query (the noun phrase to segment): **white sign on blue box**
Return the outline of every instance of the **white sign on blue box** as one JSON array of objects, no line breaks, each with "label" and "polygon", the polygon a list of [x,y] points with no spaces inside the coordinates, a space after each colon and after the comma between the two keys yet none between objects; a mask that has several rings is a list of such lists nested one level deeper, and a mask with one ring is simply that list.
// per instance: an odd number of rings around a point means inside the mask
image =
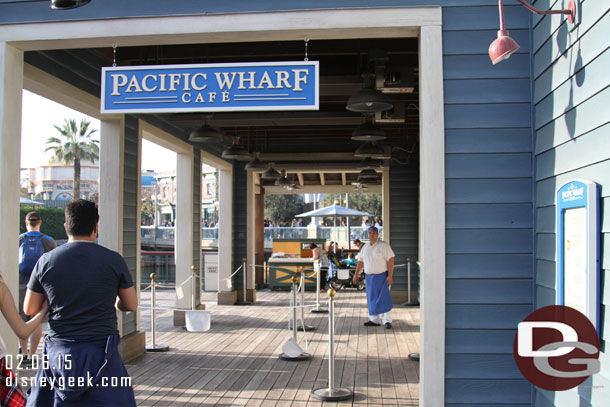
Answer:
[{"label": "white sign on blue box", "polygon": [[118,67],[102,67],[101,113],[129,113],[243,111],[319,110],[319,61],[279,62],[146,66]]}]

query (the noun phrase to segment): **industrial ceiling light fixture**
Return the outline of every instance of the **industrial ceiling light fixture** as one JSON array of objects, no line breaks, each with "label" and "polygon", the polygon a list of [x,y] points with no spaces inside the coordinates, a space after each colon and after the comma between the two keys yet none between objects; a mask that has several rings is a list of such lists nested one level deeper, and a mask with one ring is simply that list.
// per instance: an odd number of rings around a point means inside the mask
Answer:
[{"label": "industrial ceiling light fixture", "polygon": [[254,154],[254,158],[245,165],[245,170],[250,171],[263,171],[267,169],[267,165],[259,159],[259,152],[255,152]]},{"label": "industrial ceiling light fixture", "polygon": [[373,142],[364,142],[354,153],[354,157],[377,159],[384,159],[384,152],[382,148],[377,144]]},{"label": "industrial ceiling light fixture", "polygon": [[290,186],[291,184],[290,180],[288,180],[286,170],[281,170],[280,173],[280,177],[276,179],[274,185],[279,186],[285,187],[285,188]]},{"label": "industrial ceiling light fixture", "polygon": [[280,173],[276,170],[274,168],[273,169],[274,163],[269,163],[268,166],[267,170],[262,173],[261,178],[267,180],[275,180],[279,178],[280,177]]},{"label": "industrial ceiling light fixture", "polygon": [[[489,55],[493,65],[509,58],[513,53],[519,49],[519,45],[509,36],[509,32],[505,26],[503,7],[503,0],[499,0],[500,30],[497,32],[498,38],[491,43],[489,49]],[[536,14],[567,14],[569,23],[574,23],[577,15],[577,0],[570,0],[568,7],[568,9],[558,10],[550,10],[544,11],[535,8],[525,0],[517,0],[524,6]]]},{"label": "industrial ceiling light fixture", "polygon": [[361,161],[357,168],[359,170],[368,170],[366,169],[376,170],[381,168],[381,164],[380,161],[369,158],[365,158],[365,159]]},{"label": "industrial ceiling light fixture", "polygon": [[91,0],[51,0],[51,8],[57,10],[63,10],[75,8],[88,4]]},{"label": "industrial ceiling light fixture", "polygon": [[232,145],[223,151],[221,157],[227,159],[232,159],[240,161],[248,161],[251,157],[248,151],[244,147],[240,145],[238,136],[234,136],[232,140]]},{"label": "industrial ceiling light fixture", "polygon": [[372,124],[373,118],[373,114],[365,114],[365,123],[358,127],[352,134],[351,140],[362,141],[378,141],[386,139],[386,135],[384,130]]},{"label": "industrial ceiling light fixture", "polygon": [[393,105],[387,96],[375,88],[375,74],[365,73],[363,75],[364,81],[363,88],[357,93],[349,98],[347,104],[346,109],[351,111],[365,113],[372,113],[384,111],[392,109]]},{"label": "industrial ceiling light fixture", "polygon": [[194,142],[200,143],[211,142],[218,142],[223,141],[223,137],[221,133],[216,129],[210,126],[209,123],[211,116],[205,116],[203,124],[199,128],[195,129],[190,133],[189,137],[189,141]]},{"label": "industrial ceiling light fixture", "polygon": [[373,179],[375,180],[379,178],[379,175],[375,170],[371,169],[364,169],[366,170],[362,170],[358,175],[358,179]]}]

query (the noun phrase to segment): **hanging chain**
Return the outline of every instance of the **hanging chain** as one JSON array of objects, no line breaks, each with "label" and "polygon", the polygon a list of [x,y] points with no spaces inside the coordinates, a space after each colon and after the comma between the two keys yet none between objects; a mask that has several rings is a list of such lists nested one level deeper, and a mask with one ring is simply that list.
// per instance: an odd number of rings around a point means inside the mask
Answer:
[{"label": "hanging chain", "polygon": [[308,44],[309,40],[307,36],[304,37],[305,47],[305,55],[304,60],[305,62],[309,61],[308,54]]},{"label": "hanging chain", "polygon": [[115,67],[116,67],[116,54],[117,44],[115,43],[113,43],[113,62],[112,66]]}]

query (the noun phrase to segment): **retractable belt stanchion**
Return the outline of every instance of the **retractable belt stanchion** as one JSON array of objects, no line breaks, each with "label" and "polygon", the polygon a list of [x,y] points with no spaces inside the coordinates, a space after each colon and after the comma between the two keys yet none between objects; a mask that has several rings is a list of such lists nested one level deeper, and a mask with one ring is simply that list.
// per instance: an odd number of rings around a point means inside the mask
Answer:
[{"label": "retractable belt stanchion", "polygon": [[150,277],[152,283],[151,286],[151,297],[152,311],[151,315],[152,331],[152,345],[147,345],[146,348],[147,352],[164,352],[169,350],[169,346],[165,345],[156,344],[156,274],[151,272]]},{"label": "retractable belt stanchion", "polygon": [[315,327],[310,325],[305,324],[304,312],[305,300],[304,296],[306,280],[304,271],[301,271],[301,288],[300,292],[301,292],[300,298],[301,314],[301,325],[298,326],[298,330],[303,331],[311,331],[315,330]]},{"label": "retractable belt stanchion", "polygon": [[312,313],[327,313],[328,311],[327,309],[323,308],[320,307],[319,294],[320,294],[321,284],[321,267],[320,262],[321,261],[317,260],[314,263],[314,269],[316,273],[316,307],[311,310]]},{"label": "retractable belt stanchion", "polygon": [[238,301],[236,305],[252,305],[252,303],[248,301],[247,300],[247,265],[246,263],[247,259],[243,258],[242,268],[243,280],[243,299],[242,301]]},{"label": "retractable belt stanchion", "polygon": [[[278,356],[280,359],[288,361],[297,361],[310,360],[313,356],[300,348],[297,343],[297,329],[292,329],[292,343],[290,343],[290,339],[284,346],[284,352]],[[297,317],[296,305],[297,297],[297,285],[298,277],[294,275],[292,279],[291,296],[291,315],[289,323],[289,330],[295,326]]]},{"label": "retractable belt stanchion", "polygon": [[196,298],[196,293],[195,289],[196,281],[196,274],[197,268],[194,264],[191,267],[192,274],[191,281],[191,310],[196,310],[196,304],[195,306]]},{"label": "retractable belt stanchion", "polygon": [[328,381],[328,387],[313,390],[311,395],[320,400],[327,401],[339,401],[353,398],[353,392],[346,388],[335,388],[334,385],[334,298],[336,291],[331,288],[328,290],[329,302],[329,358],[328,362],[329,366]]}]

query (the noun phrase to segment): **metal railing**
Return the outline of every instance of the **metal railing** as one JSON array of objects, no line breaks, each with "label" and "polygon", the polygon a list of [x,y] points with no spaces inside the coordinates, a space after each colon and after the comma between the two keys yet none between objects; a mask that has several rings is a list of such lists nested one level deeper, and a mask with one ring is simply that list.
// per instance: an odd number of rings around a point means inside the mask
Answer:
[{"label": "metal railing", "polygon": [[[363,241],[368,241],[367,226],[357,226],[349,228],[349,239],[348,236],[348,228],[345,226],[317,226],[315,233],[311,232],[307,227],[264,227],[264,233],[265,241],[270,242],[276,239],[298,239],[313,238],[324,239],[330,241],[336,241],[345,246],[349,240],[359,239]],[[154,226],[141,226],[141,242],[143,245],[156,246],[172,246],[174,242],[174,227]],[[201,234],[202,241],[206,242],[206,245],[214,247],[218,245],[218,228],[212,228],[202,227]],[[383,238],[383,227],[379,227],[380,236]]]}]

